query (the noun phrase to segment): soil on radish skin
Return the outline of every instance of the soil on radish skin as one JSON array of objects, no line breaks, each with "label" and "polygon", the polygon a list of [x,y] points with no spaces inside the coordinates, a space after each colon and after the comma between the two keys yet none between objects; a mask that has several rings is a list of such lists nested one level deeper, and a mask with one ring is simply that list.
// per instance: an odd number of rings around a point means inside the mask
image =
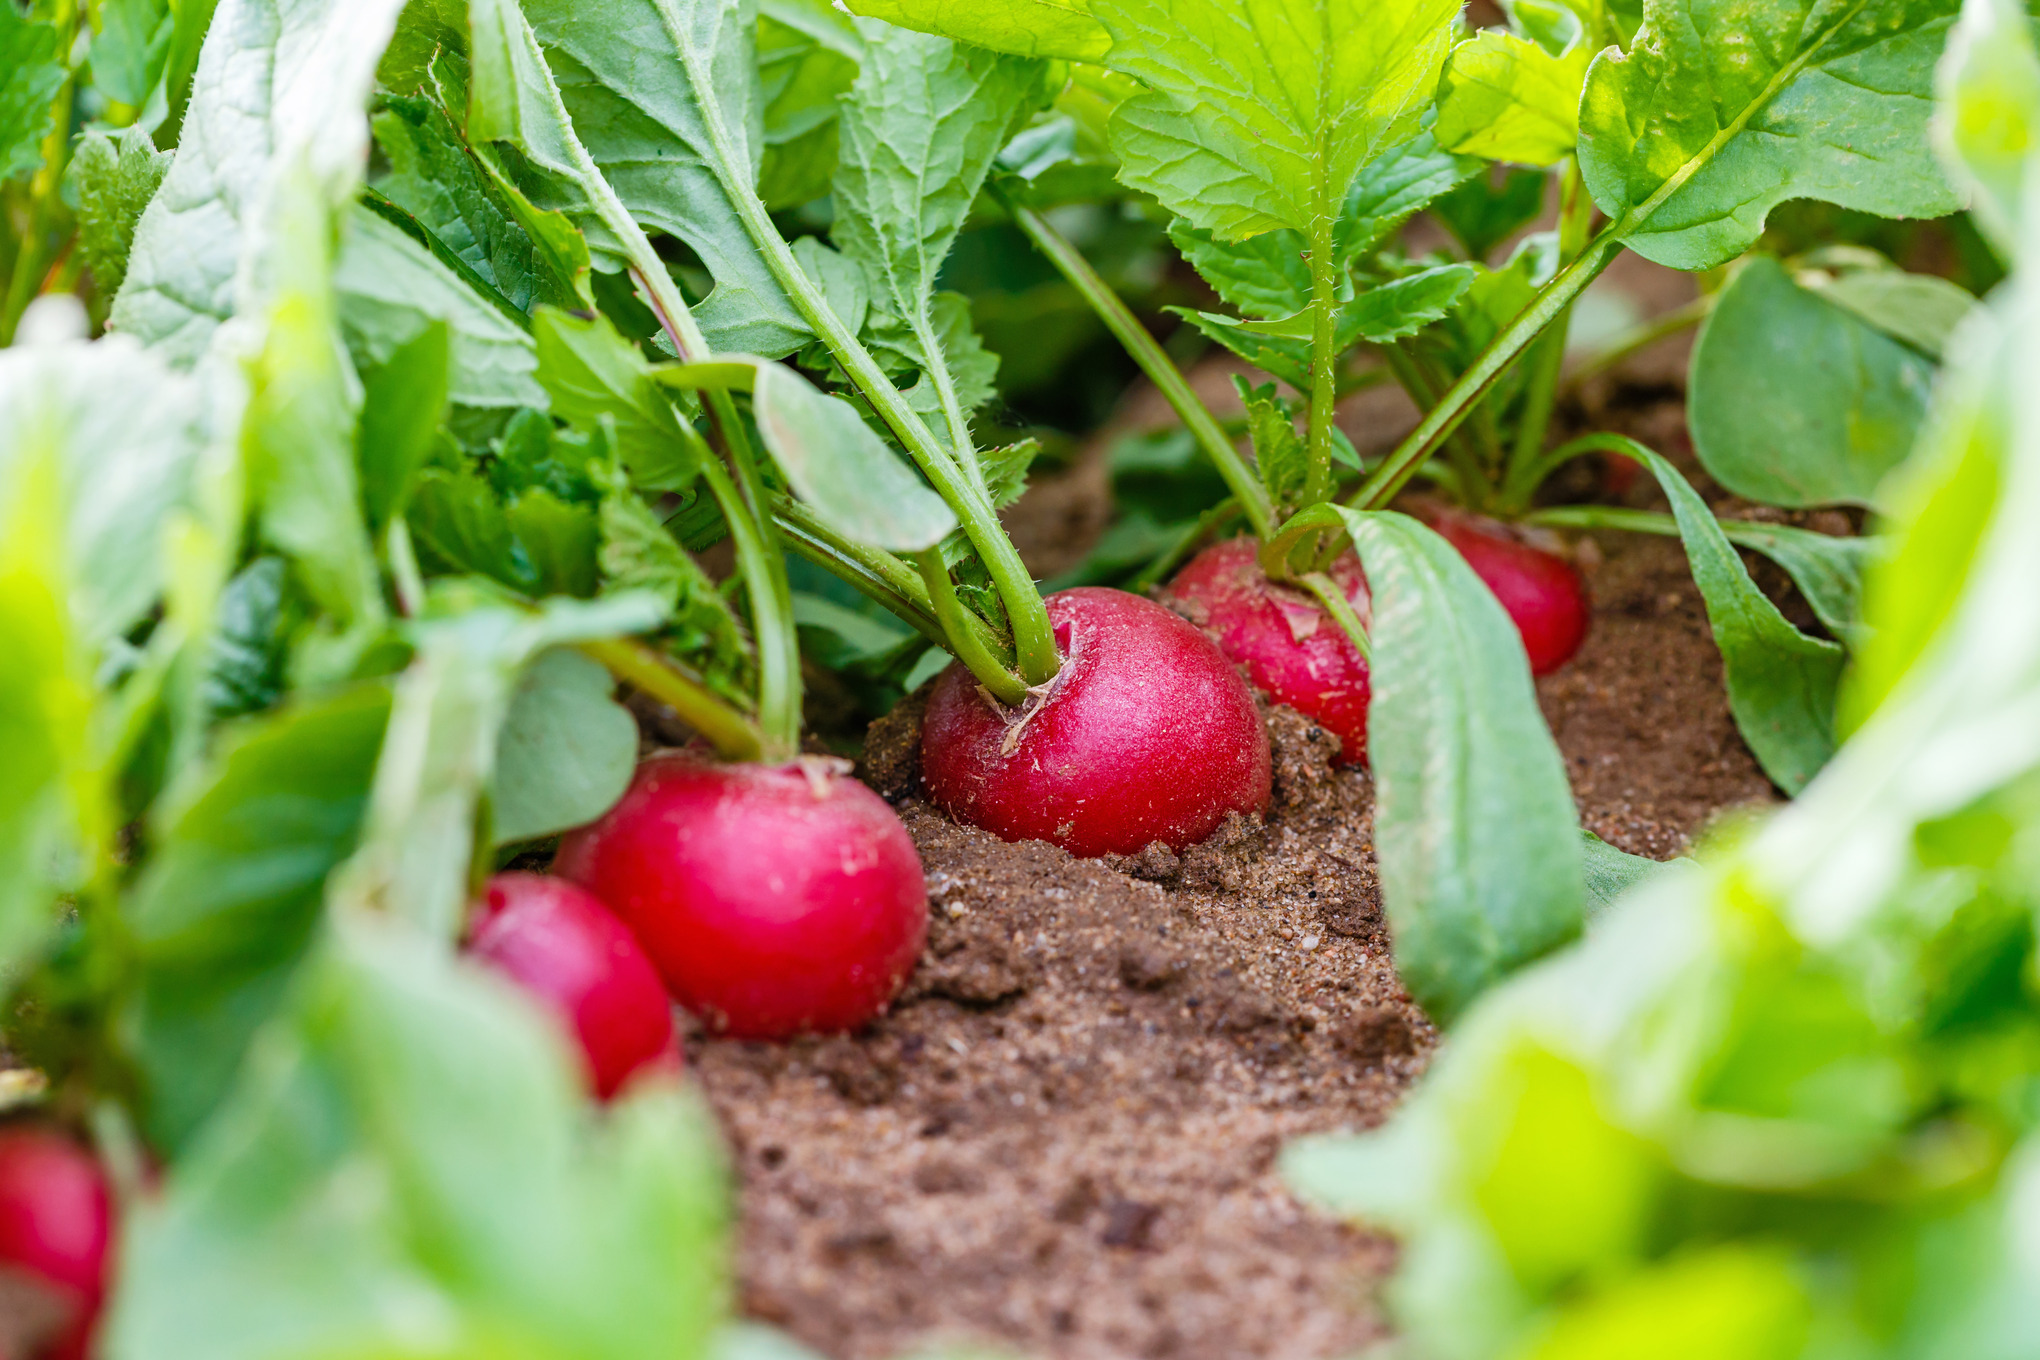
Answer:
[{"label": "soil on radish skin", "polygon": [[[692,1037],[689,1056],[732,1141],[740,1184],[740,1305],[839,1360],[874,1360],[943,1338],[977,1338],[1052,1357],[1308,1358],[1349,1354],[1386,1332],[1373,1290],[1395,1259],[1391,1242],[1307,1211],[1285,1193],[1273,1168],[1280,1146],[1301,1134],[1378,1125],[1424,1068],[1436,1034],[1393,974],[1372,860],[1370,779],[1329,767],[1333,739],[1288,709],[1271,711],[1278,799],[1264,827],[1237,823],[1204,847],[1128,860],[1078,861],[1044,844],[1010,845],[950,822],[915,796],[917,713],[912,700],[873,729],[862,773],[896,803],[924,858],[932,900],[930,946],[900,1003],[864,1035],[778,1047]],[[1774,796],[1733,729],[1703,611],[1676,541],[1608,537],[1592,579],[1598,615],[1584,652],[1539,688],[1589,827],[1624,850],[1666,859],[1718,810]]]}]

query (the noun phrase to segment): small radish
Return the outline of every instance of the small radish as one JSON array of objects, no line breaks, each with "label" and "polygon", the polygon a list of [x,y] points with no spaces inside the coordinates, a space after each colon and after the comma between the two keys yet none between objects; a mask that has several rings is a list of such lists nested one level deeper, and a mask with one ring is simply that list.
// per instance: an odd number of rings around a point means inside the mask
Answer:
[{"label": "small radish", "polygon": [[0,1132],[0,1274],[14,1274],[37,1289],[49,1306],[47,1340],[26,1353],[30,1360],[83,1360],[89,1352],[105,1293],[114,1221],[109,1188],[96,1159],[68,1139],[41,1129],[17,1125]]},{"label": "small radish", "polygon": [[938,680],[923,723],[922,775],[931,798],[957,818],[1008,840],[1044,839],[1079,856],[1138,852],[1157,840],[1179,849],[1207,838],[1231,812],[1260,813],[1270,800],[1271,763],[1268,741],[1248,687],[1217,647],[1191,623],[1152,601],[1108,588],[1079,588],[1055,594],[1046,602],[1065,664],[1052,682],[1018,711],[1006,710],[982,693],[968,671],[954,664]]},{"label": "small radish", "polygon": [[1455,547],[1502,604],[1519,629],[1533,674],[1541,677],[1558,669],[1576,654],[1588,634],[1592,611],[1584,582],[1576,568],[1563,557],[1512,537],[1502,525],[1454,510],[1433,508],[1425,513],[1426,522]]},{"label": "small radish", "polygon": [[554,871],[594,891],[629,924],[680,1003],[720,1034],[771,1039],[853,1029],[876,1017],[899,991],[918,958],[927,930],[927,894],[918,855],[900,820],[878,795],[838,771],[836,762],[806,759],[784,767],[716,764],[676,751],[645,760],[621,801],[603,819],[564,838]]},{"label": "small radish", "polygon": [[642,1068],[679,1065],[669,1000],[657,972],[628,928],[589,892],[565,880],[526,873],[504,873],[491,878],[471,922],[467,952],[510,977],[568,1024],[578,1041],[596,1095],[607,1100]]},{"label": "small radish", "polygon": [[[1305,590],[1269,582],[1258,560],[1258,541],[1243,537],[1213,545],[1194,558],[1171,583],[1165,601],[1210,633],[1223,653],[1275,702],[1297,709],[1340,739],[1345,762],[1364,762],[1370,685],[1368,666],[1344,631]],[[1335,561],[1329,572],[1365,622],[1369,614],[1369,592],[1357,557],[1349,551]]]}]

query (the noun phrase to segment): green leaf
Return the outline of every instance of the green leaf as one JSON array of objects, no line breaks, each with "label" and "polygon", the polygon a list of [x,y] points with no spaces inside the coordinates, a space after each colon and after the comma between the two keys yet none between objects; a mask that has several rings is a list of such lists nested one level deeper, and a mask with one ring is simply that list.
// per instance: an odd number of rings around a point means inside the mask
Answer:
[{"label": "green leaf", "polygon": [[378,68],[378,83],[396,95],[407,96],[432,83],[432,65],[445,51],[465,55],[468,45],[468,21],[466,0],[409,0]]},{"label": "green leaf", "polygon": [[519,221],[516,210],[465,146],[446,112],[435,102],[421,98],[389,99],[373,121],[374,138],[390,163],[390,172],[377,182],[376,189],[409,214],[517,311],[528,312],[541,303],[570,308],[585,306],[586,248],[581,244],[578,258],[562,262],[540,248]]},{"label": "green leaf", "polygon": [[2028,183],[2032,168],[2031,149],[2040,133],[2040,56],[2025,8],[2008,0],[1968,5],[1951,38],[1937,78],[1938,109],[1934,130],[1945,168],[1962,189],[1976,221],[2006,259],[2020,255],[2029,234]]},{"label": "green leaf", "polygon": [[364,368],[388,365],[393,355],[436,325],[446,326],[450,336],[449,396],[458,404],[479,407],[543,406],[546,396],[535,377],[538,361],[532,337],[404,232],[370,209],[358,206],[349,214],[347,232],[335,275],[342,325],[357,363]]},{"label": "green leaf", "polygon": [[218,722],[267,710],[283,699],[291,636],[301,618],[289,588],[287,563],[277,556],[261,556],[230,579],[220,595],[214,613],[214,628],[207,644],[200,703],[207,721]]},{"label": "green leaf", "polygon": [[553,414],[578,429],[592,434],[606,416],[613,422],[617,452],[639,486],[658,491],[686,489],[698,474],[699,438],[685,429],[670,400],[651,376],[643,355],[617,332],[608,318],[599,315],[587,320],[545,308],[535,317],[540,381],[551,398]]},{"label": "green leaf", "polygon": [[599,476],[603,491],[600,513],[602,573],[610,590],[650,593],[663,604],[667,620],[660,634],[671,652],[699,672],[717,692],[742,707],[753,703],[755,659],[740,622],[717,587],[621,475]]},{"label": "green leaf", "polygon": [[1817,273],[1800,275],[1801,285],[1812,287],[1824,299],[1849,311],[1872,326],[1938,362],[1956,328],[1977,307],[1976,299],[1962,288],[1936,276],[1909,273],[1890,267],[1852,269],[1833,277]]},{"label": "green leaf", "polygon": [[100,342],[23,346],[0,352],[0,514],[10,514],[9,501],[28,492],[45,472],[56,479],[51,568],[66,600],[66,630],[75,632],[79,644],[95,652],[127,632],[153,609],[165,591],[165,523],[191,500],[194,471],[203,444],[201,395],[196,386],[124,336]]},{"label": "green leaf", "polygon": [[146,103],[161,77],[176,22],[168,0],[106,0],[99,6],[97,28],[89,48],[92,85],[114,100],[138,109]]},{"label": "green leaf", "polygon": [[465,573],[489,577],[525,596],[593,594],[596,584],[600,532],[597,514],[587,506],[565,502],[545,487],[523,488],[505,497],[475,473],[434,468],[419,476],[409,521],[422,563],[436,574]]},{"label": "green leaf", "polygon": [[894,551],[921,551],[937,544],[958,525],[954,513],[870,428],[847,401],[820,392],[791,369],[775,364],[760,364],[752,397],[758,426],[767,448],[795,491],[824,520],[851,540]]},{"label": "green leaf", "polygon": [[1028,472],[1041,451],[1040,440],[1031,437],[1015,443],[981,451],[980,461],[986,475],[990,501],[994,509],[1005,509],[1018,501],[1026,489]]},{"label": "green leaf", "polygon": [[88,132],[81,139],[70,169],[78,194],[79,247],[96,286],[105,297],[116,294],[124,280],[137,224],[168,170],[172,157],[156,151],[147,133],[131,126],[116,139],[100,132]]},{"label": "green leaf", "polygon": [[855,25],[825,0],[761,0],[758,36],[758,60],[763,104],[762,125],[765,148],[758,179],[759,196],[773,210],[796,207],[827,194],[838,156],[838,115],[841,102],[857,75],[864,48]]},{"label": "green leaf", "polygon": [[287,1008],[255,1038],[241,1081],[162,1188],[123,1219],[123,1276],[104,1335],[110,1360],[271,1360],[280,1356],[513,1355],[538,1360],[702,1360],[724,1312],[722,1167],[711,1118],[671,1080],[647,1080],[604,1109],[588,1101],[565,1035],[533,1000],[404,923],[355,914],[334,922]]},{"label": "green leaf", "polygon": [[841,112],[840,161],[832,186],[836,212],[831,234],[845,257],[859,266],[872,287],[873,304],[907,334],[892,343],[926,372],[956,443],[963,443],[970,408],[948,363],[933,313],[937,277],[995,158],[1017,124],[1030,111],[1042,84],[1043,64],[960,46],[946,39],[887,28],[874,20],[862,20],[865,60]]},{"label": "green leaf", "polygon": [[1736,522],[1722,524],[1727,537],[1736,545],[1761,553],[1786,570],[1821,622],[1837,638],[1853,644],[1862,623],[1861,593],[1864,573],[1889,550],[1889,543],[1880,537],[1839,537],[1782,525]]},{"label": "green leaf", "polygon": [[407,504],[414,480],[434,446],[450,398],[451,331],[444,323],[434,322],[391,353],[386,362],[365,373],[363,406],[357,437],[365,509],[371,534],[380,535]]},{"label": "green leaf", "polygon": [[1119,106],[1110,125],[1111,146],[1122,162],[1122,179],[1221,240],[1238,240],[1283,226],[1307,234],[1335,218],[1360,171],[1380,153],[1411,136],[1434,91],[1452,36],[1457,7],[1443,0],[1092,0],[1091,11],[1113,36],[1107,64],[1148,87]]},{"label": "green leaf", "polygon": [[[945,291],[934,294],[930,330],[958,409],[966,419],[998,394],[996,381],[1002,359],[987,349],[974,329],[970,299],[959,293]],[[933,369],[925,364],[923,344],[909,336],[906,344],[888,344],[902,339],[897,335],[873,335],[874,344],[907,354],[911,362],[922,367],[922,376],[902,394],[907,403],[936,428],[941,428],[948,415],[940,383]],[[980,463],[988,455],[979,450]]]},{"label": "green leaf", "polygon": [[1295,416],[1286,403],[1277,399],[1273,383],[1255,387],[1237,374],[1232,381],[1246,411],[1256,470],[1274,506],[1293,505],[1309,478],[1310,472],[1307,449],[1295,426]]},{"label": "green leaf", "polygon": [[1310,391],[1309,345],[1306,341],[1269,334],[1253,329],[1250,323],[1225,315],[1169,306],[1168,311],[1188,321],[1209,339],[1224,346],[1249,363],[1288,384],[1299,392]]},{"label": "green leaf", "polygon": [[1628,247],[1661,264],[1692,270],[1723,265],[1756,243],[1771,207],[1787,198],[1812,198],[1887,217],[1936,217],[1958,207],[1928,145],[1934,66],[1957,8],[1956,0],[1868,0],[1838,8],[1809,0],[1645,0],[1645,25],[1628,53],[1605,53],[1591,67],[1581,108],[1580,166],[1596,204],[1615,221]]},{"label": "green leaf", "polygon": [[1435,132],[1440,145],[1449,151],[1532,165],[1549,165],[1573,154],[1577,143],[1580,97],[1591,52],[1583,42],[1562,56],[1555,56],[1537,44],[1514,34],[1485,29],[1453,49],[1443,74]]},{"label": "green leaf", "polygon": [[1057,58],[1079,62],[1097,62],[1107,54],[1113,42],[1105,27],[1090,16],[1085,0],[845,0],[853,13],[882,19],[902,27],[941,35],[993,51],[1034,58]]},{"label": "green leaf", "polygon": [[1720,296],[1693,351],[1689,416],[1694,444],[1707,471],[1728,490],[1751,500],[1791,507],[1834,503],[1873,504],[1881,480],[1909,454],[1925,412],[1936,369],[1928,359],[1816,292],[1800,288],[1774,258],[1759,255],[1748,261]]},{"label": "green leaf", "polygon": [[1580,933],[1584,899],[1578,822],[1562,759],[1540,713],[1519,636],[1500,605],[1449,543],[1398,512],[1342,512],[1368,573],[1373,602],[1370,756],[1377,787],[1376,841],[1385,906],[1394,936],[1397,968],[1411,991],[1439,1023],[1450,1023],[1487,986]]},{"label": "green leaf", "polygon": [[476,825],[481,796],[493,773],[500,733],[524,670],[534,656],[554,646],[646,631],[659,625],[664,613],[656,599],[643,593],[617,594],[595,601],[550,597],[535,608],[507,603],[475,582],[437,582],[425,616],[412,628],[417,656],[398,681],[391,721],[380,757],[361,847],[333,882],[333,901],[352,909],[387,911],[450,942],[458,932],[477,850]]},{"label": "green leaf", "polygon": [[1336,324],[1336,344],[1342,349],[1362,340],[1379,343],[1412,334],[1449,313],[1466,294],[1479,274],[1476,265],[1455,263],[1425,269],[1367,289],[1341,307]]},{"label": "green leaf", "polygon": [[225,730],[213,755],[172,787],[151,819],[152,856],[124,907],[138,970],[133,991],[123,1002],[125,1025],[145,1086],[145,1124],[152,1138],[168,1151],[180,1152],[232,1084],[251,1037],[280,1004],[317,931],[327,876],[354,851],[390,709],[388,687],[364,684],[289,705],[277,713]]},{"label": "green leaf", "polygon": [[1672,506],[1723,662],[1731,711],[1747,744],[1768,776],[1788,793],[1799,793],[1835,751],[1835,701],[1844,666],[1844,650],[1834,642],[1807,637],[1791,625],[1756,585],[1707,506],[1671,464],[1655,453],[1638,448],[1633,453],[1651,469]]},{"label": "green leaf", "polygon": [[[1586,917],[1590,922],[1614,904],[1623,894],[1667,871],[1673,865],[1625,853],[1608,844],[1593,833],[1582,829],[1581,833],[1586,896]],[[1692,861],[1673,861],[1687,864]]]},{"label": "green leaf", "polygon": [[569,648],[542,653],[527,671],[513,699],[498,740],[495,770],[488,787],[493,831],[497,845],[546,836],[594,821],[614,805],[628,786],[637,761],[639,735],[634,717],[611,697],[616,684],[602,665]]},{"label": "green leaf", "polygon": [[1301,234],[1286,230],[1265,232],[1240,242],[1222,241],[1179,216],[1170,223],[1169,237],[1185,258],[1226,303],[1250,318],[1271,319],[1291,317],[1306,310],[1311,300],[1311,281]]},{"label": "green leaf", "polygon": [[1536,219],[1542,213],[1548,176],[1538,171],[1512,169],[1503,173],[1497,186],[1488,172],[1468,177],[1456,188],[1440,196],[1432,206],[1433,213],[1461,244],[1472,261],[1485,261],[1496,246]]},{"label": "green leaf", "polygon": [[[748,0],[725,5],[721,0],[524,0],[523,11],[557,76],[559,95],[577,136],[622,205],[645,230],[675,236],[695,252],[718,286],[693,314],[714,349],[781,357],[806,339],[809,329],[780,289],[743,218],[740,203],[755,187],[764,146],[759,131],[761,98],[755,60],[755,5]],[[561,157],[528,145],[525,151],[553,173],[574,174]],[[483,93],[481,22],[476,21],[477,94]],[[618,41],[619,34],[643,35],[639,41]],[[480,0],[493,9],[506,0]],[[603,244],[591,230],[591,246]]]},{"label": "green leaf", "polygon": [[57,30],[51,22],[25,17],[15,5],[0,6],[0,183],[37,166],[41,159],[41,144],[52,128],[53,102],[68,76],[61,58]]},{"label": "green leaf", "polygon": [[1335,245],[1342,263],[1357,260],[1374,251],[1416,213],[1483,170],[1481,161],[1441,150],[1429,129],[1383,154],[1360,172],[1347,196],[1335,229]]},{"label": "green leaf", "polygon": [[219,325],[238,309],[237,281],[259,284],[258,274],[242,265],[266,249],[275,227],[267,219],[284,168],[302,166],[327,204],[336,206],[351,198],[361,178],[368,142],[365,109],[377,62],[403,0],[319,0],[283,6],[276,0],[222,0],[202,51],[175,161],[137,228],[128,274],[113,307],[112,327],[164,351],[174,364],[190,366],[206,352]]}]

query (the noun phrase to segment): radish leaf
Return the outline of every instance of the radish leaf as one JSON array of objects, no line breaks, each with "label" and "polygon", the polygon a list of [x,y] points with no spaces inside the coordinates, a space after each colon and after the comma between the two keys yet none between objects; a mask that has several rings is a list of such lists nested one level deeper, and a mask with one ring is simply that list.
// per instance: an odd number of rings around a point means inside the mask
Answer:
[{"label": "radish leaf", "polygon": [[38,165],[42,142],[51,129],[53,102],[66,80],[66,69],[60,58],[58,31],[54,23],[25,17],[16,5],[0,6],[0,183]]},{"label": "radish leaf", "polygon": [[858,72],[864,49],[854,24],[826,0],[761,0],[758,39],[764,149],[758,179],[759,197],[773,210],[796,207],[827,194],[837,159],[840,103]]},{"label": "radish leaf", "polygon": [[1513,970],[1573,939],[1581,930],[1584,896],[1578,820],[1562,760],[1539,710],[1520,638],[1500,604],[1458,553],[1437,534],[1397,512],[1343,512],[1373,591],[1372,684],[1368,729],[1377,793],[1376,842],[1385,907],[1393,930],[1398,969],[1412,993],[1441,1024],[1451,1022],[1481,992]]},{"label": "radish leaf", "polygon": [[106,297],[117,293],[124,279],[138,221],[167,173],[172,157],[156,150],[147,133],[131,126],[116,139],[100,132],[89,132],[81,139],[70,170],[78,191],[79,245],[96,286]]},{"label": "radish leaf", "polygon": [[1958,6],[1955,0],[1865,0],[1837,8],[1813,1],[1645,0],[1645,26],[1628,53],[1603,53],[1590,70],[1581,109],[1580,166],[1596,204],[1616,222],[1626,246],[1659,263],[1693,271],[1729,262],[1757,241],[1771,207],[1788,198],[1812,198],[1887,217],[1934,217],[1958,207],[1925,137],[1935,64]]},{"label": "radish leaf", "polygon": [[1090,15],[1087,0],[845,0],[852,12],[881,19],[908,29],[938,34],[997,52],[1036,58],[1057,58],[1080,62],[1096,62],[1105,56],[1113,44],[1109,33]]},{"label": "radish leaf", "polygon": [[495,769],[488,786],[493,836],[498,845],[542,837],[595,821],[622,796],[636,767],[639,738],[635,718],[612,698],[616,683],[601,664],[570,648],[543,652],[527,670],[513,698],[498,739]]},{"label": "radish leaf", "polygon": [[1449,151],[1502,161],[1548,166],[1572,154],[1577,143],[1580,96],[1591,52],[1582,42],[1563,55],[1555,55],[1523,37],[1490,28],[1454,48],[1444,70],[1435,132],[1440,145]]},{"label": "radish leaf", "polygon": [[1881,481],[1912,450],[1935,376],[1934,362],[1817,292],[1799,287],[1776,259],[1757,255],[1746,263],[1716,303],[1693,350],[1689,418],[1695,447],[1709,474],[1731,492],[1754,501],[1790,507],[1837,503],[1872,505]]},{"label": "radish leaf", "polygon": [[638,485],[653,491],[683,491],[697,476],[698,439],[686,437],[671,402],[655,381],[643,356],[601,315],[587,321],[547,307],[534,318],[540,368],[537,376],[551,399],[553,414],[585,433],[593,433],[605,417],[613,422],[617,453]]}]

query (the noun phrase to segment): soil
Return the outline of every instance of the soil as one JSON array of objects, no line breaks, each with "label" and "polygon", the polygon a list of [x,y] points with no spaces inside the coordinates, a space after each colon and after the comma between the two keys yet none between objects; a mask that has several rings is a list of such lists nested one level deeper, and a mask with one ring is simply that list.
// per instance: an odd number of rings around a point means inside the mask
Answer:
[{"label": "soil", "polygon": [[[917,699],[873,726],[860,773],[896,804],[926,864],[934,923],[920,969],[890,1014],[861,1035],[782,1047],[690,1037],[693,1068],[728,1129],[741,1182],[739,1286],[742,1309],[838,1360],[873,1360],[951,1339],[1076,1360],[1338,1357],[1386,1335],[1374,1289],[1395,1261],[1390,1240],[1309,1212],[1285,1193],[1273,1169],[1279,1148],[1297,1135],[1378,1125],[1424,1068],[1438,1036],[1393,972],[1371,852],[1372,784],[1363,770],[1331,768],[1334,739],[1286,708],[1267,713],[1277,764],[1277,801],[1264,825],[1240,820],[1182,856],[1157,848],[1138,858],[1080,862],[1045,844],[1008,844],[950,822],[916,797]],[[1595,628],[1579,658],[1539,685],[1542,704],[1570,767],[1585,826],[1628,852],[1669,859],[1720,811],[1776,798],[1734,729],[1706,619],[1677,541],[1609,535],[1582,547],[1596,602]],[[1648,374],[1591,384],[1572,400],[1569,421],[1626,430],[1691,468],[1677,388]],[[1023,505],[1014,535],[1039,558],[1080,554],[1106,483],[1090,458]],[[1350,433],[1391,440],[1398,422],[1389,410],[1341,412]]]}]

